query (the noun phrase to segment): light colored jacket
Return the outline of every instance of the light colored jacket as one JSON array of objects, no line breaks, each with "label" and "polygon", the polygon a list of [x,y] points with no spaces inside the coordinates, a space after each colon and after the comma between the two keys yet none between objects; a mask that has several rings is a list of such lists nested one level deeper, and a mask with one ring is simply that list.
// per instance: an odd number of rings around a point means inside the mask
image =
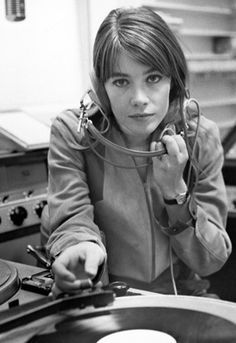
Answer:
[{"label": "light colored jacket", "polygon": [[[186,267],[202,276],[208,275],[215,272],[221,268],[229,257],[231,250],[231,242],[225,229],[227,214],[227,203],[225,187],[221,171],[223,163],[223,152],[216,124],[202,116],[195,157],[199,166],[198,182],[195,186],[194,194],[188,201],[189,210],[193,218],[188,224],[184,223],[174,232],[168,229],[168,218],[162,196],[153,176],[152,170],[155,166],[155,157],[150,165],[146,182],[142,182],[132,157],[97,144],[96,148],[100,155],[116,164],[134,168],[129,169],[116,167],[104,161],[90,150],[81,150],[83,136],[77,133],[78,120],[72,112],[66,111],[58,116],[52,125],[51,132],[51,139],[48,158],[49,174],[49,188],[48,199],[50,223],[50,237],[48,243],[48,248],[52,256],[56,255],[67,247],[85,240],[95,241],[104,248],[104,242],[108,257],[107,261],[109,274],[150,283],[170,268],[169,246],[171,242],[174,266]],[[118,144],[125,145],[119,130],[113,126],[109,133],[109,139]],[[106,238],[102,240],[101,235]]]}]

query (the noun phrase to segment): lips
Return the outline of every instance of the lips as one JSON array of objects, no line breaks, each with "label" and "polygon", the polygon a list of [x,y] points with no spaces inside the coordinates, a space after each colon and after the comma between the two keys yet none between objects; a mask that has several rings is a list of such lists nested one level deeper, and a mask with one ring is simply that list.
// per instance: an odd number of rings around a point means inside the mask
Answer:
[{"label": "lips", "polygon": [[153,113],[138,113],[130,115],[129,116],[129,117],[134,118],[143,118],[150,117],[154,115]]}]

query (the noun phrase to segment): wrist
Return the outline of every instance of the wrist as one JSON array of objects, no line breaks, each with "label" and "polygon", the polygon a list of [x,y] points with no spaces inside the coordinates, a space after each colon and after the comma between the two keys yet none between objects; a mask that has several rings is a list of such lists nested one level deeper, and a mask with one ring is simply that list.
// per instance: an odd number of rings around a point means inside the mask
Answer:
[{"label": "wrist", "polygon": [[171,200],[183,197],[185,194],[187,197],[187,192],[188,190],[186,185],[184,181],[182,181],[174,190],[172,189],[163,189],[162,193],[163,195],[164,201],[166,200],[168,203],[168,200]]},{"label": "wrist", "polygon": [[167,199],[163,198],[165,204],[170,205],[181,205],[185,204],[188,198],[188,192],[186,191],[187,192],[180,193],[176,195],[176,196],[171,199]]},{"label": "wrist", "polygon": [[173,192],[172,194],[170,193],[167,194],[169,195],[163,195],[163,199],[165,204],[170,205],[182,205],[187,201],[188,197],[188,190],[186,186],[185,187],[181,189],[178,191]]}]

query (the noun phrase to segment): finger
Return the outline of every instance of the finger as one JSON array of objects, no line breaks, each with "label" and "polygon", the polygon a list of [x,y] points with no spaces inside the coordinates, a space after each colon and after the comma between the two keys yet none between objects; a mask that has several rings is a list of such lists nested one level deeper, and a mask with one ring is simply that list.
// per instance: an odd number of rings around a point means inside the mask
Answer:
[{"label": "finger", "polygon": [[70,282],[71,282],[75,281],[75,277],[74,273],[70,271],[67,267],[67,265],[63,260],[62,262],[59,258],[53,263],[52,268],[53,274],[58,276],[58,278],[64,279]]},{"label": "finger", "polygon": [[186,153],[188,154],[186,143],[182,136],[180,135],[175,135],[174,138],[176,141],[178,145],[179,149],[181,153],[186,154]]},{"label": "finger", "polygon": [[160,141],[156,142],[158,141],[152,141],[150,145],[150,151],[156,151],[161,154],[166,153],[166,149],[162,142]]},{"label": "finger", "polygon": [[173,156],[177,156],[179,153],[180,152],[179,147],[173,135],[172,136],[168,135],[164,135],[162,139],[162,141],[166,146],[166,147],[168,154]]},{"label": "finger", "polygon": [[93,283],[90,278],[85,280],[78,280],[73,283],[67,285],[65,284],[61,284],[59,285],[55,282],[53,283],[50,295],[55,299],[59,297],[61,295],[65,293],[71,294],[75,294],[82,290],[86,289],[90,289],[93,287]]},{"label": "finger", "polygon": [[96,276],[98,271],[98,267],[103,263],[104,259],[104,257],[102,256],[100,251],[96,251],[98,252],[94,252],[94,254],[87,254],[87,257],[85,261],[84,268],[85,272],[91,277],[95,277]]},{"label": "finger", "polygon": [[150,145],[150,151],[152,151],[152,152],[157,150],[157,142],[156,141],[152,141]]},{"label": "finger", "polygon": [[162,161],[160,162],[164,163],[168,162],[169,158],[168,154],[163,154],[158,157],[159,161]]},{"label": "finger", "polygon": [[55,287],[55,292],[53,293],[63,293],[61,292],[68,293],[72,293],[80,291],[78,290],[88,289],[93,287],[93,283],[91,279],[90,278],[82,279],[78,279],[73,282],[69,282],[65,280],[59,279],[56,278],[55,281],[54,286],[53,284],[52,291],[53,291]]},{"label": "finger", "polygon": [[57,287],[59,286],[56,285],[56,283],[53,283],[50,294],[49,295],[50,297],[51,295],[53,299],[59,298],[57,297],[59,296],[63,293],[61,289]]}]

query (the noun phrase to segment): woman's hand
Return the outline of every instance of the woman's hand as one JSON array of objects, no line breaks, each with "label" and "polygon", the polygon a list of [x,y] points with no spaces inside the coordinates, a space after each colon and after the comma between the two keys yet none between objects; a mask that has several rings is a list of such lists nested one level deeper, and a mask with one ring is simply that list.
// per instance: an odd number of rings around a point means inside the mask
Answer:
[{"label": "woman's hand", "polygon": [[98,244],[91,242],[82,242],[70,247],[65,250],[57,257],[52,266],[52,269],[54,276],[55,283],[52,290],[53,295],[57,296],[60,292],[71,293],[75,292],[79,290],[81,286],[81,281],[87,279],[93,279],[96,275],[98,271],[99,266],[104,263],[106,258],[106,254]]},{"label": "woman's hand", "polygon": [[[162,192],[164,198],[169,199],[175,198],[176,194],[185,192],[188,189],[183,179],[183,174],[188,158],[188,153],[185,141],[181,135],[164,135],[162,138],[162,143],[166,146],[167,153],[158,157],[153,158],[155,178]],[[151,151],[155,151],[156,142],[151,142]]]}]

